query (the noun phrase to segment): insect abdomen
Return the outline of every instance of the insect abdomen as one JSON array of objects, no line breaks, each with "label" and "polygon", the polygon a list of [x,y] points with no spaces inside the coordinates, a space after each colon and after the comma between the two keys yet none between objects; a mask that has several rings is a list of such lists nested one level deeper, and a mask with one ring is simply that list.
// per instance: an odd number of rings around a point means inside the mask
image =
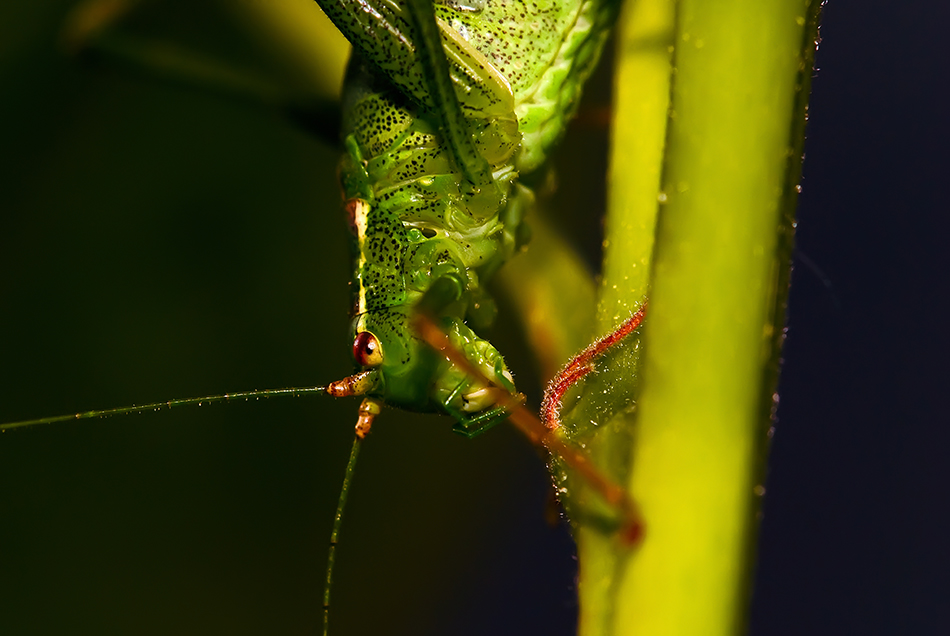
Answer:
[{"label": "insect abdomen", "polygon": [[479,273],[484,275],[497,269],[515,250],[518,221],[505,214],[507,205],[522,196],[514,184],[517,174],[512,163],[519,147],[520,137],[513,120],[471,121],[478,147],[492,167],[498,187],[473,192],[454,163],[450,150],[437,131],[437,127],[400,93],[367,71],[351,69],[347,90],[353,95],[345,124],[347,153],[342,161],[341,176],[346,198],[364,200],[369,206],[396,217],[410,234],[409,243],[419,243],[435,240],[451,242],[450,248],[464,270],[471,270],[476,286]]}]

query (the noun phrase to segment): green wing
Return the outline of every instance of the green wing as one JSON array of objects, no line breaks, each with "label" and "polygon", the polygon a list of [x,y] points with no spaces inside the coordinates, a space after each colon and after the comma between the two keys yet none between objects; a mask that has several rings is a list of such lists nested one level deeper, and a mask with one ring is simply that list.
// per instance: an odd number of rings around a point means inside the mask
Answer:
[{"label": "green wing", "polygon": [[[438,112],[443,110],[443,105],[434,102],[419,63],[418,44],[421,40],[414,25],[408,3],[399,3],[386,0],[318,0],[319,5],[364,59],[369,61],[380,70],[403,92],[428,109]],[[449,64],[449,71],[459,103],[467,116],[477,118],[515,118],[512,90],[506,78],[490,63],[486,57],[469,43],[442,18],[437,16],[437,23],[442,36],[442,45]],[[436,8],[437,14],[451,15],[452,9],[440,6]]]}]

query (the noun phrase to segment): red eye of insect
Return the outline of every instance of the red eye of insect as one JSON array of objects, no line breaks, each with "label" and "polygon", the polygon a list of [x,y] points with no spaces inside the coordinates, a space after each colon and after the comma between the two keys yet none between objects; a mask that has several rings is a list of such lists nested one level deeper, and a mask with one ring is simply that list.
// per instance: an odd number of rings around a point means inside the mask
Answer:
[{"label": "red eye of insect", "polygon": [[382,349],[378,340],[373,334],[367,331],[358,333],[353,344],[353,352],[354,358],[359,365],[365,367],[376,367],[383,363],[383,356]]}]

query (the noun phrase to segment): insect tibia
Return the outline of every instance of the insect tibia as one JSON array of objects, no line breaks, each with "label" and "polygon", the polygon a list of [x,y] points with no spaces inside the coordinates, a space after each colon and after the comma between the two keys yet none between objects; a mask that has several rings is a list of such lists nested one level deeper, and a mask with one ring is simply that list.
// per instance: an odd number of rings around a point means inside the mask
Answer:
[{"label": "insect tibia", "polygon": [[[644,524],[636,504],[622,487],[598,469],[588,455],[567,442],[559,430],[546,427],[537,416],[524,407],[520,396],[490,375],[485,373],[481,365],[474,364],[469,352],[459,345],[459,338],[451,331],[445,329],[429,316],[418,314],[413,321],[413,328],[427,344],[450,360],[455,368],[463,371],[471,381],[482,387],[490,387],[495,396],[497,408],[503,409],[507,418],[535,444],[544,446],[562,463],[576,473],[614,514],[607,517],[616,520],[611,528],[626,545],[632,545],[638,542],[643,535]],[[465,418],[460,418],[455,430],[470,437],[487,429],[477,416],[474,427],[468,427]],[[490,420],[489,426],[500,419]]]},{"label": "insect tibia", "polygon": [[594,369],[593,361],[600,356],[614,347],[625,338],[639,329],[646,315],[648,303],[645,299],[640,308],[613,331],[601,337],[573,357],[550,382],[545,391],[541,413],[546,426],[551,429],[560,428],[560,417],[561,401],[566,392]]}]

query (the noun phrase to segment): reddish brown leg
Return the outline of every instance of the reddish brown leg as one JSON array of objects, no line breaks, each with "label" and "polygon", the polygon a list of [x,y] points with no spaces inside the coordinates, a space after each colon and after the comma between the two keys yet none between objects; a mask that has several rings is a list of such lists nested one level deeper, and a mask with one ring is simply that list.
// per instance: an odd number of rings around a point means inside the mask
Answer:
[{"label": "reddish brown leg", "polygon": [[541,415],[546,427],[553,430],[560,426],[560,419],[561,401],[565,393],[582,378],[594,370],[593,362],[595,358],[605,352],[634,331],[640,326],[645,316],[647,308],[646,300],[637,311],[614,331],[598,339],[570,360],[547,386],[541,408]]},{"label": "reddish brown leg", "polygon": [[[644,534],[643,522],[636,505],[623,488],[601,473],[591,462],[587,455],[562,439],[553,428],[545,426],[536,415],[522,405],[523,396],[511,394],[506,390],[496,386],[478,368],[473,365],[453,346],[448,337],[430,317],[420,312],[413,319],[413,327],[420,337],[461,369],[493,390],[497,404],[509,411],[509,421],[525,434],[533,443],[544,446],[580,475],[593,489],[601,495],[606,503],[619,511],[622,516],[623,524],[619,536],[625,545],[632,546],[641,542]],[[594,345],[609,339],[608,344],[598,350],[603,351],[625,335],[637,328],[645,313],[645,305],[619,329]],[[560,376],[576,379],[590,371],[579,371],[585,364],[572,361]],[[567,370],[579,369],[577,377],[573,377]],[[593,353],[588,356],[588,361],[597,354]],[[586,349],[575,361],[585,355]]]}]

